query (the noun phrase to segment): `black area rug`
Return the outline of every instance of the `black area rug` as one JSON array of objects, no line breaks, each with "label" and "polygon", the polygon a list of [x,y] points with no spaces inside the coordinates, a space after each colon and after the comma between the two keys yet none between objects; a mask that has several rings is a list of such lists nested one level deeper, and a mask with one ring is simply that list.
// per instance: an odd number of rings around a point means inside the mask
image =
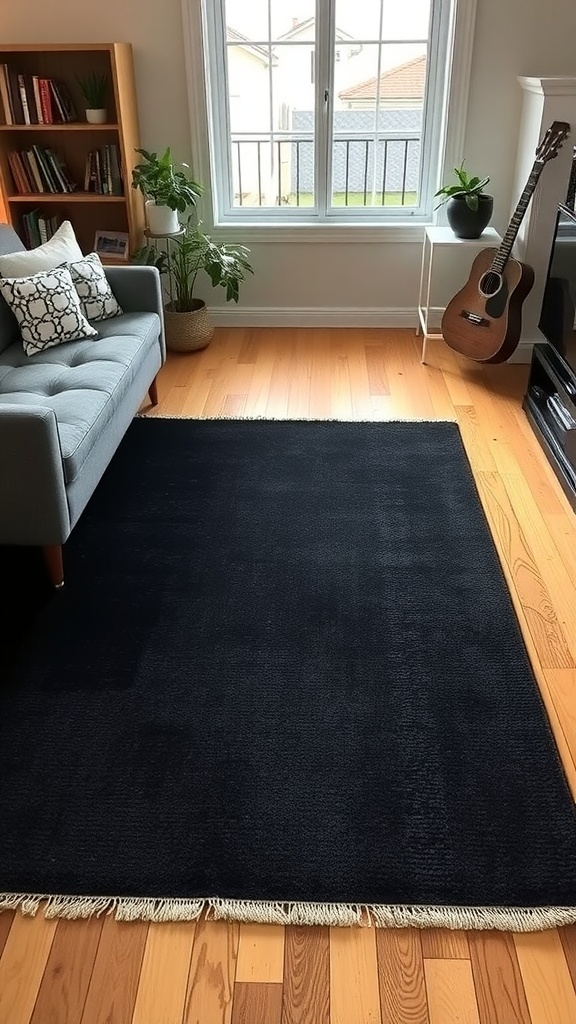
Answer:
[{"label": "black area rug", "polygon": [[[374,423],[136,420],[66,547],[66,587],[46,600],[40,565],[30,558],[27,602],[46,601],[34,616],[20,606],[19,621],[32,619],[18,657],[0,691],[0,889],[7,907],[23,896],[91,897],[52,900],[51,911],[75,916],[116,903],[120,916],[194,917],[207,900],[215,913],[252,919],[347,923],[369,910],[375,923],[449,923],[459,926],[535,927],[576,918],[571,909],[550,912],[539,908],[576,908],[576,817],[456,425],[443,423]],[[22,551],[8,559],[23,577]]]}]

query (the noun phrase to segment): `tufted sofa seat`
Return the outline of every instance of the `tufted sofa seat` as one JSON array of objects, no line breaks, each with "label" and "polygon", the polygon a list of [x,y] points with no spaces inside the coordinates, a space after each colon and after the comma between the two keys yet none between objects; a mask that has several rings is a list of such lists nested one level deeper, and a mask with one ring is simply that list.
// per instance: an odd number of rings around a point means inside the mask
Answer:
[{"label": "tufted sofa seat", "polygon": [[[107,276],[124,312],[121,316],[93,324],[100,334],[97,339],[68,342],[29,357],[25,354],[12,313],[0,297],[0,523],[0,544],[38,545],[43,547],[54,584],[59,585],[63,582],[62,546],[88,501],[147,391],[156,400],[155,377],[165,357],[161,293],[158,271],[148,267],[107,267]],[[0,224],[0,253],[22,250],[22,243],[9,227]]]}]

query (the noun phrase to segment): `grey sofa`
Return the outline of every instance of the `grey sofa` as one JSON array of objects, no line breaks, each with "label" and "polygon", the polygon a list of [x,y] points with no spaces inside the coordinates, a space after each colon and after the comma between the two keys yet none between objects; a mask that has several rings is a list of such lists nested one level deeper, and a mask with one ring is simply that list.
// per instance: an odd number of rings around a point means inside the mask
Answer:
[{"label": "grey sofa", "polygon": [[[120,316],[96,324],[99,339],[68,342],[29,357],[24,352],[15,318],[0,295],[0,544],[42,546],[53,585],[60,586],[64,581],[62,547],[80,516],[147,392],[153,404],[157,404],[156,376],[165,358],[161,288],[158,270],[147,267],[107,267],[106,274],[124,313]],[[0,254],[21,251],[24,247],[11,227],[0,225]]]}]

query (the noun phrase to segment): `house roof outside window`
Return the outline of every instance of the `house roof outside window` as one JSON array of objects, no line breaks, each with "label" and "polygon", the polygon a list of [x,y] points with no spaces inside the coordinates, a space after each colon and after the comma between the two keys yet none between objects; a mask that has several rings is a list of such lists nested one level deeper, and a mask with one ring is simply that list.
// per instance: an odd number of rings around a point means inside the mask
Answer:
[{"label": "house roof outside window", "polygon": [[421,101],[424,97],[426,74],[426,56],[422,55],[412,59],[394,68],[385,71],[380,77],[379,90],[377,76],[359,83],[340,92],[339,97],[343,102],[351,103],[371,101],[375,104],[377,96],[379,92],[381,102],[389,103],[395,100],[404,100]]}]

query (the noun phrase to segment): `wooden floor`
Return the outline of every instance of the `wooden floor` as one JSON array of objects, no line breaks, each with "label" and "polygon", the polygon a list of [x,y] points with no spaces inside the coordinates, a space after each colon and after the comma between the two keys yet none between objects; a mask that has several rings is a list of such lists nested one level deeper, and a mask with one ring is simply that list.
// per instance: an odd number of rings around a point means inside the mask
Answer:
[{"label": "wooden floor", "polygon": [[[175,925],[120,924],[109,918],[80,922],[50,921],[0,914],[0,1024],[331,1024],[576,1024],[576,928],[527,935],[242,926],[210,922]],[[430,344],[428,367],[420,365],[416,340],[408,330],[220,330],[210,348],[199,354],[171,357],[161,376],[158,414],[192,416],[247,416],[361,419],[444,418],[458,419],[572,791],[576,795],[576,521],[520,409],[528,368],[520,366],[482,368],[457,358],[439,342]]]}]

